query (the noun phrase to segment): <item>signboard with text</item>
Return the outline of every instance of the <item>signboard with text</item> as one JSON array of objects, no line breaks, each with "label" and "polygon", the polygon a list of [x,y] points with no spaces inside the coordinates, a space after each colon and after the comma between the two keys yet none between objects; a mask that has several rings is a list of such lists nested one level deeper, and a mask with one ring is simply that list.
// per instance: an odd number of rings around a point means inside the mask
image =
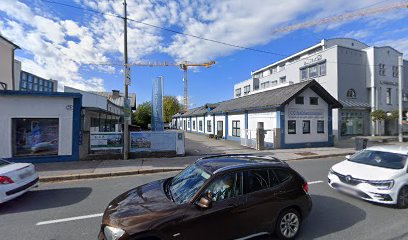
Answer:
[{"label": "signboard with text", "polygon": [[118,149],[122,149],[122,133],[118,132],[100,132],[96,133],[91,133],[90,138],[90,149],[93,150],[105,150]]},{"label": "signboard with text", "polygon": [[321,109],[288,109],[288,118],[292,118],[290,119],[297,118],[303,118],[307,119],[312,118],[324,118],[324,111]]}]

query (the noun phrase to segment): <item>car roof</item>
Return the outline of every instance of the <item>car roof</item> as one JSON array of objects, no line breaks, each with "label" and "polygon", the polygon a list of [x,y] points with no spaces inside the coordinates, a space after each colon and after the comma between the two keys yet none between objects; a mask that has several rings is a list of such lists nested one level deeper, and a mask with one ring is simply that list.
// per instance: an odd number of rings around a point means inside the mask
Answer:
[{"label": "car roof", "polygon": [[278,159],[271,157],[265,157],[249,155],[219,155],[206,157],[201,158],[196,161],[196,165],[197,165],[205,169],[208,173],[214,174],[230,170],[256,167],[273,166],[287,166],[287,164]]},{"label": "car roof", "polygon": [[408,155],[408,146],[394,145],[382,145],[380,146],[375,146],[367,148],[366,150],[378,151],[387,152],[402,154],[404,155]]}]

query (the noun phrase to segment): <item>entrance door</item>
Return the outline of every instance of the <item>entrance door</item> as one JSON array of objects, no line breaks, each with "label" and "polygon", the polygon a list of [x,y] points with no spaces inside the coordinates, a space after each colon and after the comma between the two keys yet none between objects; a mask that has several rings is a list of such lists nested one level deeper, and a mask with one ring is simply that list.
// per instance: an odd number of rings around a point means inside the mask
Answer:
[{"label": "entrance door", "polygon": [[219,137],[223,137],[223,121],[217,121],[217,134]]}]

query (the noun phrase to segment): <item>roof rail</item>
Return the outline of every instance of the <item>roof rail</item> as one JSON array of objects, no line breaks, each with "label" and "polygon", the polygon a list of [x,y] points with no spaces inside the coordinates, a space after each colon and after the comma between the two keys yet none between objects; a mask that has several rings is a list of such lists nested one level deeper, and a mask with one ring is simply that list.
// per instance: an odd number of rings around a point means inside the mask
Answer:
[{"label": "roof rail", "polygon": [[198,160],[207,159],[221,157],[236,156],[255,156],[251,154],[219,154],[217,155],[212,155],[199,158]]}]

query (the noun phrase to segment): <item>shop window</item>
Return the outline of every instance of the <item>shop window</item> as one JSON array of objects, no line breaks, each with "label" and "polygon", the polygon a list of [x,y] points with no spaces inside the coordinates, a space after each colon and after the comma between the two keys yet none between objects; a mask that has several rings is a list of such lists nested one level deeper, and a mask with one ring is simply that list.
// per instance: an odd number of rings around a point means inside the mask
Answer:
[{"label": "shop window", "polygon": [[35,118],[30,119],[24,118],[13,118],[12,120],[13,148],[13,156],[24,156],[47,155],[58,155],[59,129],[59,119],[55,118]]},{"label": "shop window", "polygon": [[322,120],[318,120],[317,123],[317,133],[324,133],[324,121]]},{"label": "shop window", "polygon": [[309,134],[310,132],[310,120],[303,120],[303,127],[302,125],[303,129],[303,134]]},{"label": "shop window", "polygon": [[310,97],[310,105],[318,105],[318,97]]},{"label": "shop window", "polygon": [[200,120],[199,123],[199,131],[202,131],[203,129],[203,121]]},{"label": "shop window", "polygon": [[300,97],[296,97],[295,100],[295,104],[304,104],[304,97],[302,96],[298,96]]},{"label": "shop window", "polygon": [[232,136],[239,137],[240,137],[240,121],[232,121]]},{"label": "shop window", "polygon": [[288,134],[296,134],[296,120],[289,120],[288,123]]},{"label": "shop window", "polygon": [[356,98],[356,91],[353,89],[349,89],[347,92],[347,98],[354,98],[352,99]]},{"label": "shop window", "polygon": [[212,131],[211,127],[212,125],[211,124],[211,120],[207,120],[207,132],[211,132]]}]

